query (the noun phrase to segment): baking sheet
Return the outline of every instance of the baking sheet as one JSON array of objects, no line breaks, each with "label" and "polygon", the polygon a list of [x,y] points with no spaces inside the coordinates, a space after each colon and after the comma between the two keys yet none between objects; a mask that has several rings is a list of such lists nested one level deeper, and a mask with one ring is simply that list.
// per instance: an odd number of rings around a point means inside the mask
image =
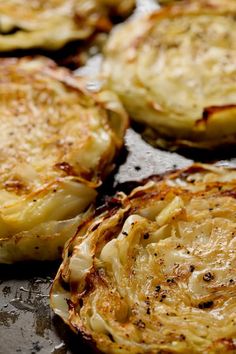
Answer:
[{"label": "baking sheet", "polygon": [[[91,354],[92,352],[88,345],[84,344],[82,340],[71,332],[58,316],[55,316],[50,309],[49,304],[49,292],[52,281],[59,264],[59,262],[30,263],[11,265],[0,265],[0,354],[7,354],[19,353],[26,354],[46,354],[50,353],[57,354]],[[120,188],[128,182],[141,179],[154,174],[164,173],[166,171],[187,166],[191,164],[192,160],[184,157],[177,153],[172,153],[154,148],[142,140],[141,136],[132,129],[129,129],[126,135],[126,146],[118,159],[119,164],[114,174],[107,181],[103,189],[109,194],[113,194],[113,189]],[[236,165],[235,160],[225,160],[218,161],[219,164]]]},{"label": "baking sheet", "polygon": [[[49,306],[49,293],[52,282],[60,262],[43,262],[41,263],[30,263],[11,265],[0,265],[0,354],[11,354],[15,353],[30,354],[81,354],[92,354],[92,350],[84,343],[80,337],[71,332],[58,316],[54,315]],[[145,142],[140,135],[131,127],[126,133],[126,145],[118,159],[118,165],[115,172],[106,182],[101,192],[105,192],[111,195],[116,189],[120,189],[128,182],[145,178],[151,175],[163,173],[170,170],[187,166],[191,164],[193,160],[176,153],[172,153],[154,148]],[[236,160],[224,158],[224,151],[220,157],[195,154],[195,160],[201,160],[204,156],[204,161],[215,161],[219,164],[236,166]],[[151,0],[138,0],[138,9],[137,14],[149,11],[158,6]],[[92,60],[87,68],[79,70],[78,74],[94,76],[93,67],[98,68],[100,60],[99,56]],[[234,151],[226,152],[233,155]]]}]

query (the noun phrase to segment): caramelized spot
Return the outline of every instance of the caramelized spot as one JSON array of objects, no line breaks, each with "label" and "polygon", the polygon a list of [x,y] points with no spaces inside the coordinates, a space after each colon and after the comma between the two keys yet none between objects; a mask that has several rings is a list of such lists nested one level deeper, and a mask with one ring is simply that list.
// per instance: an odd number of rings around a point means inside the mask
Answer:
[{"label": "caramelized spot", "polygon": [[71,176],[76,175],[76,174],[73,167],[67,162],[63,162],[55,164],[55,167],[61,170],[67,174],[67,175]]}]

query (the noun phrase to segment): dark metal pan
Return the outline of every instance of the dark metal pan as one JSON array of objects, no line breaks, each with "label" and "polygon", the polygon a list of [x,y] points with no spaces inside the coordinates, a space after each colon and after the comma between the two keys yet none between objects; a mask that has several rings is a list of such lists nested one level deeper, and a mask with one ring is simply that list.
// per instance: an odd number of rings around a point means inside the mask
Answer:
[{"label": "dark metal pan", "polygon": [[[51,353],[55,354],[84,353],[88,354],[92,353],[91,349],[84,343],[80,337],[73,334],[61,320],[58,316],[54,316],[49,306],[49,298],[48,296],[51,284],[58,268],[59,262],[30,263],[11,265],[0,265],[0,354],[11,354],[15,353],[30,354],[36,353],[45,354]],[[126,136],[126,146],[118,159],[118,165],[116,171],[106,182],[101,192],[100,204],[104,197],[104,191],[109,195],[113,194],[116,189],[125,189],[127,186],[132,187],[131,181],[136,181],[147,177],[154,174],[161,174],[169,170],[190,165],[192,161],[176,153],[172,153],[154,148],[142,140],[141,136],[132,129],[129,129]],[[235,165],[235,160],[221,160],[217,163]]]}]

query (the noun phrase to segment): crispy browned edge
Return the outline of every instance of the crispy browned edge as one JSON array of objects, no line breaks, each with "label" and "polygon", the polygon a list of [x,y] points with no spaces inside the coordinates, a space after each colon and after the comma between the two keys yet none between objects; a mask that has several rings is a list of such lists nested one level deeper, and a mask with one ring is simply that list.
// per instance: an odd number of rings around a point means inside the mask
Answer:
[{"label": "crispy browned edge", "polygon": [[[186,147],[198,150],[215,150],[223,147],[227,149],[236,145],[236,133],[222,140],[222,143],[218,144],[215,140],[212,141],[190,140],[182,138],[177,139],[171,136],[161,134],[153,127],[146,128],[145,124],[141,123],[137,123],[143,128],[143,136],[150,144],[175,151]],[[167,18],[173,18],[180,17],[185,14],[195,16],[200,13],[220,13],[225,15],[232,14],[232,10],[224,8],[224,3],[222,7],[214,4],[209,0],[182,0],[184,1],[170,3],[158,10],[153,12],[148,16],[147,20],[151,22],[154,21],[158,21]],[[236,115],[236,102],[235,104],[231,104],[219,106],[213,106],[205,107],[201,117],[195,122],[195,126],[197,129],[207,127],[216,113],[227,111],[234,111]],[[138,46],[138,41],[135,42],[135,47]]]},{"label": "crispy browned edge", "polygon": [[[101,157],[98,165],[97,174],[93,176],[93,172],[89,172],[84,175],[78,176],[76,174],[73,167],[67,162],[63,162],[57,163],[54,167],[62,171],[65,176],[76,176],[77,180],[94,188],[100,186],[102,182],[115,167],[115,161],[122,147],[126,129],[129,127],[129,118],[125,111],[122,112],[123,118],[123,127],[122,134],[123,138],[118,137],[114,131],[109,121],[109,111],[111,110],[106,108],[106,104],[102,102],[98,97],[99,92],[93,92],[86,88],[86,82],[84,79],[74,75],[72,71],[67,68],[59,66],[54,60],[40,55],[33,56],[26,56],[22,58],[14,57],[4,58],[0,58],[0,65],[7,68],[8,64],[18,65],[21,61],[25,62],[33,60],[40,60],[43,64],[41,71],[50,77],[64,85],[67,88],[91,99],[95,105],[107,112],[107,125],[112,135],[113,142],[115,147],[114,155],[111,161],[107,161],[106,155],[106,151]],[[22,186],[18,185],[13,185],[11,190],[19,191]],[[93,180],[94,176],[95,180]]]},{"label": "crispy browned edge", "polygon": [[[69,252],[70,245],[73,245],[73,241],[76,239],[78,232],[89,227],[93,221],[95,217],[98,217],[103,214],[106,219],[115,214],[123,204],[123,203],[117,194],[113,197],[108,197],[103,205],[96,208],[96,209],[92,215],[80,225],[75,234],[67,244],[63,253],[63,259],[67,252]],[[141,186],[145,186],[147,183],[152,181],[156,183],[163,181],[166,179],[172,179],[181,178],[185,179],[192,174],[208,171],[204,164],[199,163],[195,163],[190,166],[180,169],[176,169],[170,170],[161,174],[156,174],[136,182],[135,181],[136,187]],[[81,337],[92,349],[96,353],[103,353],[97,349],[96,343],[91,334],[84,329],[80,328],[76,328],[69,323],[67,323],[73,331]],[[158,193],[155,191],[147,194],[145,190],[136,192],[134,195],[128,195],[128,199],[132,202],[141,198],[143,201],[152,197],[157,197]],[[86,281],[88,286],[85,291],[84,295],[89,293],[93,288],[94,279],[97,282],[103,281],[98,273],[93,272],[87,275]],[[215,182],[208,186],[206,190],[213,187],[218,189],[217,194],[229,196],[236,198],[236,190],[220,191],[224,182]],[[61,273],[63,268],[63,263],[62,263],[57,273],[50,291],[50,297],[52,294],[53,288],[57,282],[63,287],[69,285],[73,292],[73,284],[66,284],[61,277]],[[68,308],[73,308],[76,306],[68,300]],[[223,167],[230,171],[236,171],[236,168],[232,167]],[[231,342],[227,343],[230,351],[232,348]],[[95,231],[99,226],[99,224],[94,227],[93,231]],[[167,187],[164,194],[168,193],[169,187]],[[182,192],[182,188],[176,187],[176,189]],[[163,354],[169,354],[169,351],[164,351]],[[165,196],[160,193],[160,197]],[[135,211],[135,206],[131,209]],[[133,188],[133,184],[131,184],[131,189]],[[203,194],[200,190],[199,194]],[[189,191],[185,192],[189,194]]]}]

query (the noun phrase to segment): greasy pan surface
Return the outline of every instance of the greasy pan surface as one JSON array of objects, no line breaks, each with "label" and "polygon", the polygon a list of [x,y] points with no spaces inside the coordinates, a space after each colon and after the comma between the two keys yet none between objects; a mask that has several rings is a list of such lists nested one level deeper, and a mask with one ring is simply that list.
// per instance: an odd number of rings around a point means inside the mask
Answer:
[{"label": "greasy pan surface", "polygon": [[[49,307],[49,300],[48,295],[52,280],[58,268],[58,263],[39,263],[35,264],[26,264],[10,266],[0,265],[0,353],[9,354],[17,353],[30,354],[36,353],[45,354],[51,353],[55,354],[92,353],[92,350],[89,348],[67,328],[58,317],[53,315]],[[128,186],[126,182],[145,178],[153,174],[163,173],[169,170],[190,165],[191,160],[174,153],[170,153],[153,148],[144,142],[139,135],[131,129],[127,132],[126,142],[126,146],[120,159],[119,165],[116,172],[113,177],[108,180],[105,186],[105,192],[109,194],[113,194],[113,187],[120,183],[123,184],[123,188]],[[227,161],[232,165],[236,165],[235,160]],[[220,161],[226,163],[226,159]]]}]

